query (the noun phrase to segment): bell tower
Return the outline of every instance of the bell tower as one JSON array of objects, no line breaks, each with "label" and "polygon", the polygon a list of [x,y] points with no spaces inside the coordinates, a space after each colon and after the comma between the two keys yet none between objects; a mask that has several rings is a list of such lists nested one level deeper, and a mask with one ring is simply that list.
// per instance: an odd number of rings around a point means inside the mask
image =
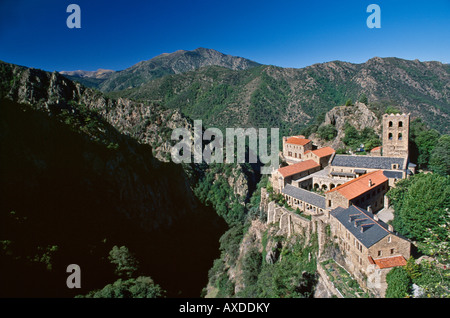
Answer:
[{"label": "bell tower", "polygon": [[382,142],[383,144],[382,150],[383,152],[383,156],[390,157],[408,157],[409,153],[409,134],[410,118],[410,114],[383,114],[383,138]]}]

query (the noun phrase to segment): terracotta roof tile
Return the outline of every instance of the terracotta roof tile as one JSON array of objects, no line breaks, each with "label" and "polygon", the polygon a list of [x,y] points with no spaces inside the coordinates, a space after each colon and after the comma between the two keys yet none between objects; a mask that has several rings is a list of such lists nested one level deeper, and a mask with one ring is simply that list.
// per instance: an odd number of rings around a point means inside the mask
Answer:
[{"label": "terracotta roof tile", "polygon": [[380,146],[374,148],[370,151],[373,152],[381,151],[382,147]]},{"label": "terracotta roof tile", "polygon": [[[382,170],[378,170],[371,172],[352,180],[345,183],[327,192],[332,192],[337,191],[343,195],[346,198],[350,200],[357,197],[384,182],[388,181],[388,178],[384,175]],[[372,186],[369,186],[369,179],[372,183]]]},{"label": "terracotta roof tile", "polygon": [[286,143],[300,145],[304,146],[305,145],[311,142],[311,140],[305,138],[301,138],[297,136],[293,136],[295,137],[291,137],[286,140]]},{"label": "terracotta roof tile", "polygon": [[311,151],[320,158],[332,155],[336,151],[333,148],[329,147],[325,147],[323,148],[322,148],[315,150]]},{"label": "terracotta roof tile", "polygon": [[395,267],[401,266],[405,266],[407,264],[406,259],[402,256],[393,256],[395,257],[390,257],[375,259],[373,260],[376,265],[381,269]]},{"label": "terracotta roof tile", "polygon": [[295,164],[284,167],[278,169],[278,172],[284,177],[288,177],[293,175],[299,173],[321,166],[318,164],[313,160],[306,160],[308,161],[303,161]]}]

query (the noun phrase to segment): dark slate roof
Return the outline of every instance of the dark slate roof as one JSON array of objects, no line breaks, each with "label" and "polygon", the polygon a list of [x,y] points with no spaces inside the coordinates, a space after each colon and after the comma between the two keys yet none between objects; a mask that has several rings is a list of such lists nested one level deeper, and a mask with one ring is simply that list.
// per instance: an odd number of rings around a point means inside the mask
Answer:
[{"label": "dark slate roof", "polygon": [[325,197],[319,195],[314,193],[288,184],[285,187],[282,191],[282,193],[290,196],[296,199],[303,201],[319,208],[324,209],[326,208],[325,202]]},{"label": "dark slate roof", "polygon": [[[368,248],[375,244],[388,235],[393,233],[388,231],[388,225],[381,221],[375,221],[373,214],[361,208],[356,207],[352,205],[348,208],[338,207],[330,212],[346,229],[350,231],[361,244]],[[363,227],[365,231],[361,232],[361,227]],[[355,220],[357,225],[355,228]],[[349,222],[350,218],[352,222]]]},{"label": "dark slate roof", "polygon": [[382,157],[367,156],[347,155],[335,155],[331,163],[331,166],[338,166],[347,167],[362,168],[373,169],[392,170],[392,164],[398,164],[400,168],[403,168],[406,158]]},{"label": "dark slate roof", "polygon": [[383,171],[383,173],[387,178],[392,179],[403,179],[403,173],[400,171]]}]

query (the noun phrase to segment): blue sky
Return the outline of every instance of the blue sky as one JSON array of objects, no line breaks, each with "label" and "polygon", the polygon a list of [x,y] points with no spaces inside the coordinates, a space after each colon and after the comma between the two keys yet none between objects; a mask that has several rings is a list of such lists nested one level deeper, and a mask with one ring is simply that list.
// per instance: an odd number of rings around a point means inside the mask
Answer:
[{"label": "blue sky", "polygon": [[[450,63],[450,0],[417,1],[413,0],[360,0],[324,1],[280,0],[276,1],[216,0],[164,0],[160,1],[112,0],[107,1],[99,0],[0,0],[0,60],[50,71],[71,70],[96,70],[100,68],[120,70],[163,53],[173,52],[180,49],[192,50],[198,47],[212,48],[227,54],[245,57],[261,63],[300,68],[317,63],[338,60],[361,63],[375,56],[438,61]],[[66,7],[73,2],[81,7],[81,29],[69,29],[66,25]],[[381,29],[369,29],[366,24],[367,16],[366,7],[372,3],[378,4],[381,9]]]}]

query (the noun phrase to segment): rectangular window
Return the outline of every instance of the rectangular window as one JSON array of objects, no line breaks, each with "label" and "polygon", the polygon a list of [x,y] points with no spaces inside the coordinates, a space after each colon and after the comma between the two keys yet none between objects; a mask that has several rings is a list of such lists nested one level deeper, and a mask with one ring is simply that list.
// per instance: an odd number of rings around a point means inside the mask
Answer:
[{"label": "rectangular window", "polygon": [[378,252],[378,257],[381,257],[382,256],[382,252],[380,249]]},{"label": "rectangular window", "polygon": [[394,249],[392,249],[390,251],[392,256],[393,253],[394,255]]}]

